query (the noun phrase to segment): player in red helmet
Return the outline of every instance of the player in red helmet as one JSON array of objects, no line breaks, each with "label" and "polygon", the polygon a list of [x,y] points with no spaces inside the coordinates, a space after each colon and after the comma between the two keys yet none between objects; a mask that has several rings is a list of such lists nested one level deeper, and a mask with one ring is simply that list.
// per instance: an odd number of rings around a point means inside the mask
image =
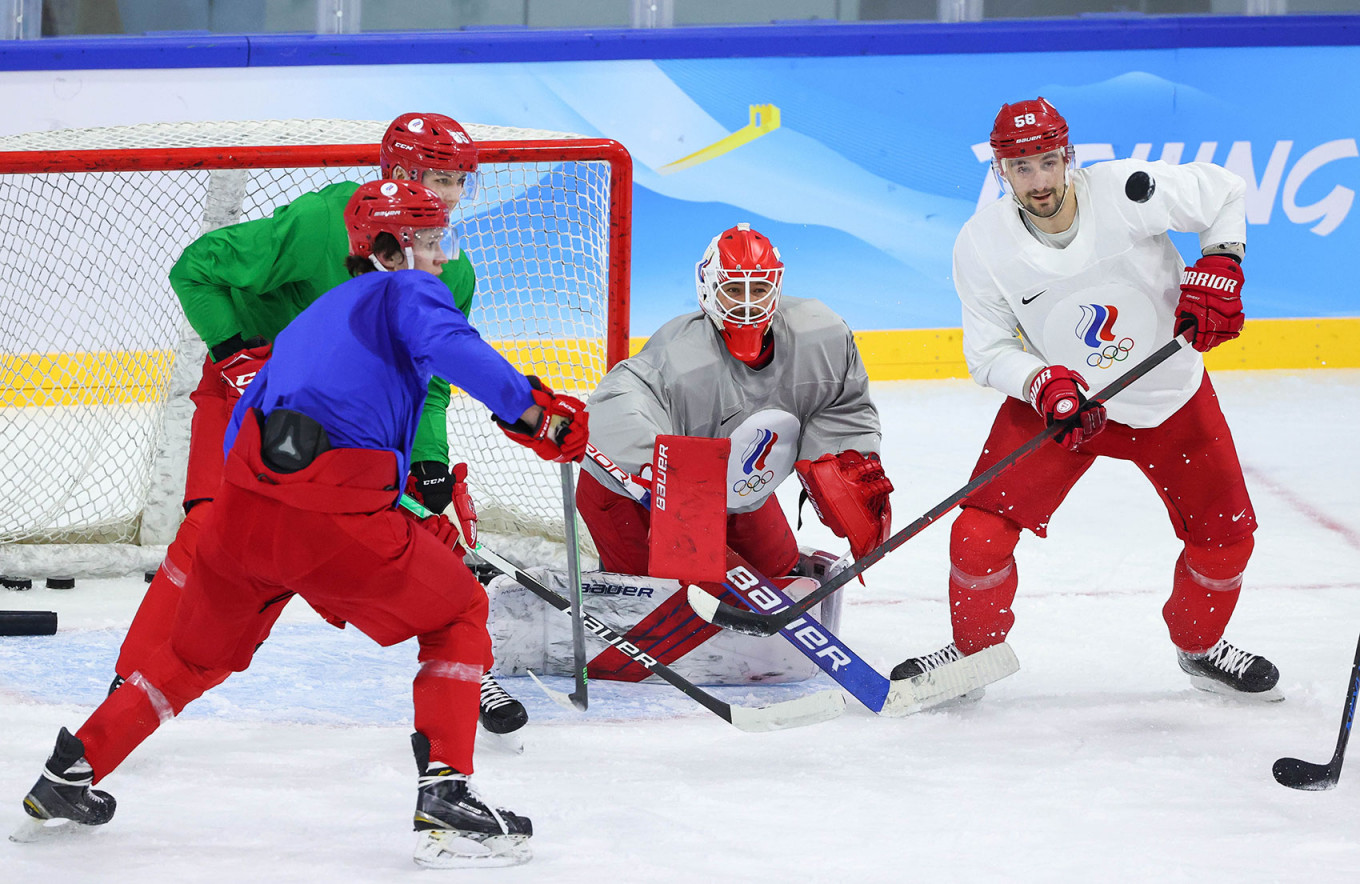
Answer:
[{"label": "player in red helmet", "polygon": [[[948,586],[953,642],[936,652],[906,660],[893,670],[893,678],[930,678],[933,670],[1005,640],[1016,620],[1012,607],[1019,583],[1015,549],[1024,528],[1043,538],[1054,511],[1099,456],[1127,460],[1145,474],[1162,499],[1182,549],[1171,570],[1170,595],[1161,611],[1179,664],[1197,688],[1259,699],[1279,699],[1277,669],[1268,659],[1235,647],[1222,638],[1239,596],[1257,525],[1234,443],[1200,354],[1238,336],[1243,326],[1241,287],[1246,232],[1245,185],[1238,176],[1217,165],[1116,160],[1076,169],[1066,121],[1047,100],[1039,98],[1002,106],[990,135],[996,172],[1012,197],[981,208],[963,227],[954,247],[953,276],[963,309],[963,350],[973,379],[1006,394],[973,473],[978,476],[1056,420],[1079,416],[1073,428],[969,496],[952,527]],[[1187,329],[1192,343],[1103,405],[1088,403],[1087,393],[1100,388]],[[1172,230],[1198,233],[1201,255],[1189,268],[1167,234]]]},{"label": "player in red helmet", "polygon": [[[614,366],[588,400],[598,449],[615,463],[635,476],[652,467],[658,434],[731,441],[725,479],[712,485],[720,525],[724,513],[726,544],[771,578],[782,579],[801,564],[798,544],[774,491],[789,475],[798,474],[824,522],[848,541],[857,557],[881,543],[890,529],[889,482],[879,461],[880,425],[860,355],[846,322],[820,301],[782,296],[785,266],[768,237],[742,222],[712,238],[695,270],[699,309],[663,324],[638,354]],[[651,514],[605,471],[587,459],[578,489],[578,507],[599,552],[602,569],[623,574],[650,575],[649,532],[654,529]],[[674,662],[716,633],[717,628],[698,620],[679,593],[662,602],[627,638],[663,662]],[[635,679],[646,674],[608,650],[591,665],[593,677]]]},{"label": "player in red helmet", "polygon": [[380,167],[383,178],[419,181],[434,190],[451,206],[455,206],[461,198],[475,198],[477,187],[478,151],[474,143],[460,124],[445,115],[426,113],[407,113],[396,118],[385,133],[380,150]]},{"label": "player in red helmet", "polygon": [[[198,387],[191,396],[194,411],[183,505],[186,515],[129,628],[116,667],[115,686],[134,672],[142,660],[167,637],[179,593],[192,563],[200,525],[206,519],[222,475],[222,442],[231,408],[270,356],[272,341],[283,328],[325,292],[345,281],[349,245],[343,219],[345,206],[360,184],[348,181],[332,184],[275,209],[273,215],[209,231],[188,246],[171,270],[169,279],[190,323],[209,350]],[[398,180],[418,180],[434,191],[451,210],[475,181],[477,148],[457,121],[437,113],[407,113],[392,121],[379,147],[383,176]],[[452,501],[455,481],[451,473],[446,412],[451,395],[448,383],[433,379],[414,446],[408,481],[410,493],[435,512],[443,512]],[[453,248],[437,273],[455,306],[466,315],[471,309],[477,276],[467,255]],[[488,673],[483,724],[493,733],[511,733],[528,722],[523,705],[506,694]]]},{"label": "player in red helmet", "polygon": [[431,376],[437,371],[484,404],[509,437],[553,462],[580,460],[586,448],[589,424],[582,402],[550,391],[517,371],[471,328],[435,275],[448,259],[448,209],[433,191],[415,182],[387,180],[358,186],[343,214],[354,278],[330,291],[278,334],[273,354],[236,404],[225,434],[226,462],[169,635],[73,734],[63,728],[42,775],[23,801],[30,822],[19,839],[40,837],[54,819],[75,827],[103,825],[115,815],[113,796],[93,789],[154,731],[232,671],[245,671],[293,594],[387,647],[416,638],[419,666],[414,682],[414,752],[418,766],[415,862],[433,868],[507,866],[529,860],[530,819],[486,804],[470,786],[481,677],[492,661],[486,592],[461,557],[475,542],[476,514],[456,487],[456,519],[437,514],[419,521],[397,505]]}]

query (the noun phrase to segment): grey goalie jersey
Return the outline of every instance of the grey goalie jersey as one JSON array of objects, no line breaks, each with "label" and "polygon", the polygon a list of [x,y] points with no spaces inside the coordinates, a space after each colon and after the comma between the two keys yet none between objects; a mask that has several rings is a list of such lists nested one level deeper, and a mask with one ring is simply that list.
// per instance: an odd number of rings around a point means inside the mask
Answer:
[{"label": "grey goalie jersey", "polygon": [[[795,461],[850,450],[878,453],[881,440],[879,416],[869,396],[867,375],[849,329],[842,319],[818,300],[783,297],[773,320],[774,352],[772,361],[762,369],[753,369],[730,356],[712,322],[700,311],[677,317],[661,327],[638,354],[614,366],[588,401],[592,443],[622,468],[635,474],[652,461],[655,437],[664,434],[732,439],[727,488],[728,513],[755,511],[792,471]],[[603,470],[586,460],[585,469],[614,492],[624,492]]]}]

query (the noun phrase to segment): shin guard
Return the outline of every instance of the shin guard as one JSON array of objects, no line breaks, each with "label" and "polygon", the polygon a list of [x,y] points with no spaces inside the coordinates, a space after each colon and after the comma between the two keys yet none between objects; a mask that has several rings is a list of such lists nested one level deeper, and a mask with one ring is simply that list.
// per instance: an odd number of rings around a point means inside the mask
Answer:
[{"label": "shin guard", "polygon": [[[1174,646],[1188,653],[1202,653],[1213,647],[1222,636],[1235,608],[1240,592],[1246,561],[1250,554],[1252,544],[1250,536],[1246,541],[1205,556],[1209,559],[1202,571],[1190,563],[1200,564],[1198,555],[1201,551],[1187,547],[1176,561],[1171,595],[1163,608],[1163,615]],[[1213,576],[1206,572],[1212,569],[1223,576]]]},{"label": "shin guard", "polygon": [[1004,641],[1015,620],[1011,608],[1018,586],[1018,571],[1012,554],[1020,535],[1020,527],[1004,517],[972,507],[965,507],[952,525],[950,545],[951,567],[949,590],[951,622],[956,646],[965,654],[970,654]]}]

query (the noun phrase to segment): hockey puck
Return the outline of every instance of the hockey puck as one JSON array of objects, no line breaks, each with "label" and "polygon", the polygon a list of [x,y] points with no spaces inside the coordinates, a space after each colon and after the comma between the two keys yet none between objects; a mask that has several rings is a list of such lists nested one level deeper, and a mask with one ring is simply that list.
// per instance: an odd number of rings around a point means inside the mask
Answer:
[{"label": "hockey puck", "polygon": [[0,575],[0,585],[7,589],[19,591],[32,589],[32,580],[28,578],[5,576]]},{"label": "hockey puck", "polygon": [[52,611],[14,611],[0,611],[0,636],[29,636],[52,635],[57,632],[57,613]]},{"label": "hockey puck", "polygon": [[1146,172],[1141,170],[1132,173],[1126,181],[1125,190],[1126,196],[1132,201],[1139,203],[1144,203],[1148,201],[1155,191],[1155,180]]},{"label": "hockey puck", "polygon": [[46,579],[46,588],[52,590],[66,590],[75,588],[75,578],[71,577],[50,577]]},{"label": "hockey puck", "polygon": [[143,577],[144,575],[144,582],[148,584],[152,583],[155,577],[156,573],[155,571],[145,571]]}]

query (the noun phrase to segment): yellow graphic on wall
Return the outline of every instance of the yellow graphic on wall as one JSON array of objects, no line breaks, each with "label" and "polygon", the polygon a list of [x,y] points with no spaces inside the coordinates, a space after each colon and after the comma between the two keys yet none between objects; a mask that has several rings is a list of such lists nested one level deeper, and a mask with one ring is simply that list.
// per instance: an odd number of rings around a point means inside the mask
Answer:
[{"label": "yellow graphic on wall", "polygon": [[780,128],[781,122],[780,109],[772,104],[756,105],[749,105],[749,122],[746,126],[691,154],[668,164],[657,170],[660,175],[668,175],[692,167],[720,156]]}]

